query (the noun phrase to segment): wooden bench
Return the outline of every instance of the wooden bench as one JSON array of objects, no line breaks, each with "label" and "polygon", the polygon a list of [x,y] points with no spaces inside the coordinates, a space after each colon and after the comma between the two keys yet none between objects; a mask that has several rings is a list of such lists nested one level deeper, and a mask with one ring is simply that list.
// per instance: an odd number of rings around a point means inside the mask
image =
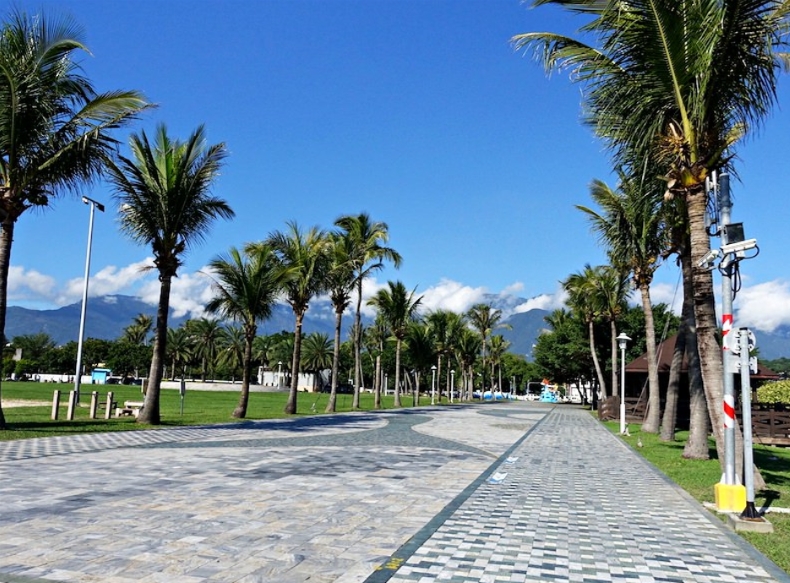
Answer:
[{"label": "wooden bench", "polygon": [[140,401],[125,401],[123,407],[116,408],[116,417],[129,416],[133,416],[136,418],[138,417],[141,410],[144,406],[144,402]]}]

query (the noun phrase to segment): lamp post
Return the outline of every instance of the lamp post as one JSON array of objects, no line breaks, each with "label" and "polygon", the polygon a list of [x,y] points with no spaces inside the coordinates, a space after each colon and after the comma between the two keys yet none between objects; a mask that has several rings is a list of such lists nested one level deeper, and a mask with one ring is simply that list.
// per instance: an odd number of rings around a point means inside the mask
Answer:
[{"label": "lamp post", "polygon": [[436,384],[435,386],[436,376],[436,372],[437,368],[434,364],[431,368],[432,373],[432,377],[431,400],[431,405],[435,405],[435,392]]},{"label": "lamp post", "polygon": [[450,398],[450,403],[453,403],[453,399],[455,387],[454,380],[455,370],[451,369],[450,373],[451,377]]},{"label": "lamp post", "polygon": [[388,394],[388,376],[386,372],[384,375],[384,396],[387,396]]},{"label": "lamp post", "polygon": [[90,206],[89,223],[87,247],[83,291],[78,342],[75,381],[74,385],[75,401],[74,406],[79,402],[79,396],[81,379],[83,340],[84,336],[89,280],[94,216],[95,208],[104,213],[105,208],[102,204],[86,196],[82,196],[82,202]]},{"label": "lamp post", "polygon": [[620,333],[616,339],[618,342],[621,354],[621,386],[620,395],[621,399],[620,408],[620,434],[626,434],[625,407],[625,351],[627,344],[632,339],[624,333]]},{"label": "lamp post", "polygon": [[281,372],[282,362],[278,360],[278,366],[277,385],[277,389],[281,388]]}]

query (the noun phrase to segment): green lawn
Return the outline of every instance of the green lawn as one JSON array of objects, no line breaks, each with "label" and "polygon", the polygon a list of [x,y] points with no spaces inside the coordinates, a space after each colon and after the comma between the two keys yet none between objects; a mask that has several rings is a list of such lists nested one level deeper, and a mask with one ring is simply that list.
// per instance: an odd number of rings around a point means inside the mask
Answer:
[{"label": "green lawn", "polygon": [[[105,401],[108,389],[114,391],[114,400],[121,404],[126,400],[139,401],[143,398],[139,387],[116,385],[86,385],[81,387],[81,406],[76,410],[74,421],[66,421],[68,392],[72,389],[71,385],[30,382],[4,382],[2,386],[3,411],[10,430],[0,430],[0,441],[78,433],[149,429],[149,425],[138,424],[133,417],[103,419],[103,409],[97,414],[101,419],[90,420],[89,413],[90,392],[98,389],[100,401]],[[177,390],[162,390],[160,404],[162,426],[185,426],[239,422],[230,417],[239,400],[239,391],[208,391],[190,390],[188,386],[181,415],[181,400]],[[287,417],[283,412],[288,393],[252,392],[249,397],[247,420]],[[329,394],[298,393],[298,416],[324,412]],[[51,421],[51,405],[55,389],[61,390],[61,403],[59,420]],[[338,412],[351,411],[352,395],[342,394],[337,396],[336,407]],[[47,405],[23,407],[7,407],[6,403],[12,400],[46,401]],[[373,410],[373,394],[363,393],[360,397],[361,410]],[[394,397],[382,397],[383,408],[392,408]],[[412,406],[411,395],[402,397],[403,406]],[[430,404],[430,398],[422,396],[420,405]]]},{"label": "green lawn", "polygon": [[[714,502],[714,485],[721,480],[721,469],[718,459],[700,461],[681,458],[688,432],[678,432],[676,442],[661,442],[656,435],[641,433],[638,425],[629,424],[630,436],[621,437],[640,454],[700,502]],[[753,448],[755,461],[767,484],[766,490],[755,494],[755,504],[758,509],[765,505],[790,509],[790,449],[758,445]],[[790,575],[790,514],[769,512],[766,517],[775,529],[773,534],[738,533]],[[619,433],[619,422],[605,422],[606,426],[614,433]],[[711,441],[711,455],[715,457],[715,446]],[[641,439],[643,447],[636,446]]]}]

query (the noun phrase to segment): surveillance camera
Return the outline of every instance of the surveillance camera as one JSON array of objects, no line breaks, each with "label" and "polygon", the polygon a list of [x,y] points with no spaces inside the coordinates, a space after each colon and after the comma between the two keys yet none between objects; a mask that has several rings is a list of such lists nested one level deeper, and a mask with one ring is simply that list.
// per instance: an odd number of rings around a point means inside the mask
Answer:
[{"label": "surveillance camera", "polygon": [[729,244],[722,246],[721,250],[724,255],[732,254],[733,253],[743,258],[745,251],[755,248],[757,245],[757,239],[748,239],[742,241]]},{"label": "surveillance camera", "polygon": [[711,249],[702,259],[699,263],[699,267],[705,269],[713,269],[715,260],[719,257],[719,249]]}]

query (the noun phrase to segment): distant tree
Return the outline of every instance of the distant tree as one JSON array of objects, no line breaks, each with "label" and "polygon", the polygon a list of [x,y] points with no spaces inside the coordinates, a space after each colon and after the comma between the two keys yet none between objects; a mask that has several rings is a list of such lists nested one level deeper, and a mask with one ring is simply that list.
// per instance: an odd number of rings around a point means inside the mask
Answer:
[{"label": "distant tree", "polygon": [[107,366],[117,375],[123,377],[137,377],[140,370],[146,370],[148,365],[152,357],[152,346],[142,345],[121,340],[113,343],[107,358]]},{"label": "distant tree", "polygon": [[288,275],[277,258],[272,248],[264,244],[247,245],[244,254],[232,247],[227,255],[215,258],[210,264],[214,281],[214,296],[207,306],[209,313],[218,313],[239,323],[241,327],[229,329],[224,354],[229,357],[224,362],[242,370],[242,384],[240,400],[232,415],[237,418],[245,418],[249,397],[249,387],[252,373],[253,347],[259,323],[269,318],[273,307]]},{"label": "distant tree", "polygon": [[[414,405],[419,405],[420,380],[424,375],[435,374],[435,369],[430,372],[435,365],[436,352],[436,345],[430,329],[426,324],[419,322],[411,322],[408,327],[404,340],[406,366],[413,370],[415,378]],[[435,391],[436,387],[432,385],[431,390]],[[434,377],[428,377],[433,381]]]},{"label": "distant tree", "polygon": [[181,326],[180,328],[168,328],[168,335],[166,357],[171,365],[171,380],[176,380],[176,376],[185,375],[185,370],[191,359],[193,352],[193,345],[188,331],[185,326]]},{"label": "distant tree", "polygon": [[193,353],[200,363],[201,373],[201,382],[207,382],[209,372],[213,374],[218,355],[225,338],[226,332],[219,319],[211,318],[202,318],[194,320],[190,320],[186,326],[192,346]]},{"label": "distant tree", "polygon": [[303,319],[313,297],[326,289],[326,275],[330,266],[326,233],[315,227],[304,232],[292,221],[285,232],[273,232],[265,242],[272,247],[282,267],[291,274],[283,287],[286,300],[291,307],[295,317],[294,348],[291,363],[292,375],[289,395],[284,411],[288,414],[295,414],[297,409],[298,375],[300,368]]},{"label": "distant tree", "polygon": [[502,322],[503,315],[501,310],[493,308],[490,304],[479,303],[470,308],[466,315],[467,320],[472,328],[477,331],[481,338],[482,344],[482,363],[483,369],[482,373],[483,391],[486,387],[486,369],[488,362],[487,355],[487,351],[489,339],[495,329],[500,328],[510,328],[511,326]]},{"label": "distant tree", "polygon": [[149,315],[141,313],[136,316],[131,324],[124,328],[121,340],[134,344],[148,344],[148,335],[150,332],[153,325],[153,317]]},{"label": "distant tree", "polygon": [[401,407],[400,397],[401,351],[402,344],[407,332],[409,323],[417,319],[417,310],[422,301],[422,297],[415,297],[415,290],[409,292],[401,281],[395,282],[389,281],[387,288],[380,289],[373,297],[368,300],[368,304],[376,308],[379,314],[387,323],[396,341],[395,383],[394,406]]},{"label": "distant tree", "polygon": [[314,375],[314,380],[313,389],[317,391],[321,389],[320,382],[320,376],[322,371],[330,369],[332,365],[334,351],[332,342],[326,334],[315,332],[306,336],[303,343],[303,352],[302,356],[303,370]]}]

